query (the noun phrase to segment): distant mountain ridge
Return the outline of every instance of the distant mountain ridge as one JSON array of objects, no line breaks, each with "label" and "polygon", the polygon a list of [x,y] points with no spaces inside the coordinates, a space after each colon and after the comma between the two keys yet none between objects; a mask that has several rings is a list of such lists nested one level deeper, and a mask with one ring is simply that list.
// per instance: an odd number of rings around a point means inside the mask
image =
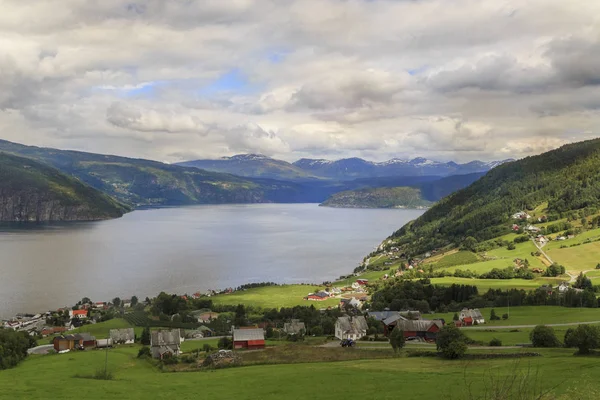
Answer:
[{"label": "distant mountain ridge", "polygon": [[176,165],[199,168],[217,172],[231,173],[238,176],[268,178],[283,180],[299,180],[332,179],[345,181],[363,178],[369,178],[393,176],[447,176],[486,172],[497,166],[514,160],[510,159],[500,161],[484,162],[477,160],[462,164],[454,162],[439,162],[420,157],[409,160],[395,158],[384,162],[374,162],[355,157],[337,160],[313,159],[304,158],[291,163],[258,154],[242,154],[215,160],[198,160],[182,162]]}]

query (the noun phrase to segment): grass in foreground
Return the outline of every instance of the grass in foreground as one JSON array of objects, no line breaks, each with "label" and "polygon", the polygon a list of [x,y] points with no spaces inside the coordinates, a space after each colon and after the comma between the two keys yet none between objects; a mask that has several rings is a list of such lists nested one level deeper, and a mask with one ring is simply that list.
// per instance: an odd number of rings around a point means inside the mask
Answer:
[{"label": "grass in foreground", "polygon": [[[475,394],[481,394],[490,376],[508,377],[512,371],[531,371],[539,373],[539,380],[535,382],[547,389],[559,385],[554,391],[558,398],[594,399],[600,392],[600,382],[595,378],[600,375],[600,364],[597,357],[573,357],[573,349],[537,350],[544,356],[531,359],[511,360],[448,361],[435,358],[408,358],[366,359],[336,362],[254,366],[219,370],[212,372],[163,373],[146,361],[137,359],[137,347],[110,350],[108,358],[109,368],[115,379],[110,381],[76,378],[76,374],[83,376],[93,374],[104,365],[105,352],[101,351],[74,352],[61,355],[33,357],[15,369],[3,371],[0,381],[0,399],[91,399],[118,398],[137,399],[162,398],[194,399],[200,396],[213,399],[235,398],[239,399],[324,398],[331,398],[331,394],[351,390],[354,398],[397,399],[400,392],[403,399],[427,399],[439,397],[441,393],[448,393],[454,399],[467,399],[465,388],[471,383]],[[369,350],[361,353],[365,359],[377,352]]]}]

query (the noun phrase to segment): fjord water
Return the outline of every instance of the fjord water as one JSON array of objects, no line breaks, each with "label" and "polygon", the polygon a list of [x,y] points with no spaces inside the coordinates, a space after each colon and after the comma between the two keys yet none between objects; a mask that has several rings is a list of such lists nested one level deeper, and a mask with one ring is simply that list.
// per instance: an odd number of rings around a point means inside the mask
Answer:
[{"label": "fjord water", "polygon": [[37,312],[73,304],[86,295],[95,301],[109,300],[117,296],[123,298],[153,296],[160,292],[187,293],[237,286],[244,283],[270,281],[281,283],[323,282],[351,272],[366,255],[387,236],[408,221],[422,214],[422,210],[377,209],[342,209],[319,207],[315,204],[262,204],[258,205],[229,205],[170,208],[135,211],[119,219],[97,222],[56,225],[5,227],[0,229],[0,318],[7,318],[19,312]]}]

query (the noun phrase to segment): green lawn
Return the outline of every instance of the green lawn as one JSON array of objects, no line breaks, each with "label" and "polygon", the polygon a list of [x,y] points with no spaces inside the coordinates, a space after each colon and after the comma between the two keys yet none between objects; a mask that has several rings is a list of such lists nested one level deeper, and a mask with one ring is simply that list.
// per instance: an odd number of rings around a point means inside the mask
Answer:
[{"label": "green lawn", "polygon": [[[551,250],[558,249],[562,246],[569,246],[573,244],[582,243],[589,238],[591,240],[600,239],[600,228],[596,229],[588,230],[578,235],[572,239],[567,239],[563,241],[551,241],[545,246],[544,250]],[[552,237],[556,236],[556,234],[553,234]]]},{"label": "green lawn", "polygon": [[[487,344],[494,338],[500,339],[503,346],[512,346],[527,343],[531,343],[529,336],[532,328],[506,329],[499,329],[495,330],[491,326],[490,329],[485,331],[477,330],[464,330],[468,337],[474,340],[481,341]],[[553,327],[556,335],[561,342],[562,342],[567,329],[577,327],[575,326],[571,327]]]},{"label": "green lawn", "polygon": [[205,344],[207,344],[216,349],[217,348],[219,339],[208,339],[204,340],[188,340],[184,341],[181,345],[181,351],[185,353],[191,352],[195,350],[202,350]]},{"label": "green lawn", "polygon": [[486,253],[490,257],[495,257],[500,259],[504,259],[507,261],[508,265],[512,265],[512,262],[515,258],[526,259],[530,262],[530,268],[545,268],[545,266],[540,259],[536,257],[531,255],[530,253],[538,251],[537,247],[530,241],[522,243],[515,244],[515,250],[509,250],[505,247],[495,249]]},{"label": "green lawn", "polygon": [[480,260],[478,256],[472,252],[468,251],[460,251],[445,256],[438,261],[434,263],[434,268],[446,268],[454,266],[462,266],[470,264],[476,263]]},{"label": "green lawn", "polygon": [[[547,251],[548,255],[556,262],[565,266],[568,271],[577,272],[587,270],[593,270],[600,261],[600,242],[591,242],[593,243],[583,244],[579,246],[566,248],[557,248]],[[569,241],[564,241],[566,245]]]},{"label": "green lawn", "polygon": [[462,270],[464,271],[469,270],[474,272],[480,274],[491,271],[493,268],[503,269],[513,265],[512,261],[505,259],[498,259],[496,260],[492,260],[479,262],[467,265],[451,266],[453,267],[444,268],[442,269],[446,271],[453,272],[456,270]]},{"label": "green lawn", "polygon": [[[491,308],[480,309],[486,321],[485,326],[531,325],[561,323],[600,321],[600,309],[582,308],[570,308],[554,306],[524,306],[520,307],[510,307],[510,317],[508,320],[492,321],[489,320]],[[427,314],[426,319],[439,318],[444,318],[447,322],[452,321],[454,313],[445,313],[441,314]],[[498,317],[509,311],[506,307],[498,307],[494,309]]]},{"label": "green lawn", "polygon": [[233,305],[242,304],[265,308],[271,308],[292,307],[298,305],[308,306],[313,305],[317,308],[321,308],[329,306],[334,306],[339,304],[339,299],[330,299],[323,301],[307,301],[303,299],[307,294],[325,288],[321,286],[296,285],[284,285],[280,286],[274,286],[255,288],[224,295],[218,295],[210,298],[217,304]]},{"label": "green lawn", "polygon": [[[134,327],[122,318],[115,318],[107,321],[94,324],[85,325],[81,327],[69,332],[70,333],[82,333],[87,332],[99,339],[109,338],[109,331],[112,329],[121,329]],[[140,335],[143,328],[138,328],[140,329],[136,329],[136,334]]]},{"label": "green lawn", "polygon": [[447,286],[454,284],[473,285],[477,286],[480,292],[484,292],[491,288],[496,289],[512,289],[510,288],[529,290],[535,289],[546,283],[551,283],[555,285],[562,281],[560,278],[537,278],[532,280],[516,279],[508,279],[504,280],[500,279],[475,279],[467,278],[446,277],[442,278],[432,278],[430,283]]},{"label": "green lawn", "polygon": [[[401,358],[279,365],[268,365],[226,369],[209,372],[163,373],[146,361],[136,359],[137,347],[112,349],[108,353],[108,364],[115,377],[111,382],[74,377],[91,374],[104,367],[105,351],[74,352],[58,355],[32,357],[16,368],[0,372],[0,399],[98,399],[115,398],[138,399],[196,399],[200,397],[214,399],[296,399],[308,397],[315,399],[331,398],[332,394],[350,390],[354,398],[398,399],[401,392],[401,399],[435,399],[442,393],[452,394],[452,399],[469,399],[464,389],[469,386],[478,393],[495,377],[505,377],[514,372],[524,373],[529,370],[538,377],[531,385],[538,384],[545,388],[551,388],[558,399],[596,399],[600,392],[600,364],[597,357],[574,357],[572,349],[539,350],[544,357],[510,360],[450,361],[428,358]],[[375,352],[363,351],[365,359]]]}]

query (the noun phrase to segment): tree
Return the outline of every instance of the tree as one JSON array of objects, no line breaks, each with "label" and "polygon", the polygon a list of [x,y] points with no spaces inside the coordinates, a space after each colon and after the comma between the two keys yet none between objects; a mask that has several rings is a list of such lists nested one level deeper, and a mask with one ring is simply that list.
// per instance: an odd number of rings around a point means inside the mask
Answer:
[{"label": "tree", "polygon": [[270,325],[268,325],[265,330],[265,337],[268,338],[272,338],[274,335],[274,331],[272,326]]},{"label": "tree", "polygon": [[508,320],[509,319],[509,315],[506,313],[505,312],[502,316],[503,321],[504,320]]},{"label": "tree", "polygon": [[131,307],[135,307],[138,304],[139,300],[137,296],[133,295],[131,298]]},{"label": "tree", "polygon": [[537,325],[530,333],[530,339],[534,347],[544,347],[548,348],[553,347],[560,347],[561,345],[559,341],[554,332],[553,328],[543,325]]},{"label": "tree", "polygon": [[121,299],[118,297],[117,297],[112,300],[113,305],[118,308],[121,304]]},{"label": "tree", "polygon": [[405,344],[405,339],[403,330],[396,328],[397,329],[393,329],[391,333],[389,338],[390,344],[396,354],[399,350],[403,348]]},{"label": "tree", "polygon": [[238,304],[235,311],[234,324],[234,326],[241,327],[247,325],[246,315],[246,311],[244,305],[242,304]]},{"label": "tree", "polygon": [[578,348],[578,354],[590,354],[591,350],[600,347],[600,331],[598,327],[590,325],[580,325],[575,329],[574,329],[569,338],[569,344],[574,345]]},{"label": "tree", "polygon": [[141,335],[140,341],[142,345],[150,345],[151,343],[151,338],[150,327],[148,326],[144,328]]},{"label": "tree", "polygon": [[497,316],[495,311],[493,308],[491,311],[490,320],[492,321],[496,320],[500,320],[500,317]]},{"label": "tree", "polygon": [[317,326],[312,327],[310,331],[312,335],[317,336],[322,336],[323,334],[323,329],[322,327],[317,325]]},{"label": "tree", "polygon": [[573,328],[568,328],[566,332],[565,331],[564,342],[564,346],[568,348],[578,347],[577,346],[577,344],[574,339],[574,334],[573,336],[575,329]]},{"label": "tree", "polygon": [[459,319],[459,317],[457,313],[455,313],[454,312],[453,321],[458,321]]},{"label": "tree", "polygon": [[593,286],[591,281],[587,276],[582,273],[581,271],[577,278],[575,284],[573,285],[575,288],[584,289],[592,288],[592,286]]},{"label": "tree", "polygon": [[218,342],[218,348],[220,349],[224,349],[229,350],[233,348],[233,342],[231,338],[225,336],[225,337],[220,338]]},{"label": "tree", "polygon": [[515,250],[516,248],[515,244],[514,243],[510,243],[507,245],[507,249],[510,250]]},{"label": "tree", "polygon": [[471,236],[468,236],[462,243],[462,249],[469,251],[474,252],[476,251],[476,247],[478,243],[477,239]]},{"label": "tree", "polygon": [[147,358],[151,357],[151,350],[149,347],[145,346],[139,349],[137,358]]},{"label": "tree", "polygon": [[442,355],[444,358],[451,359],[458,359],[463,357],[467,350],[467,337],[460,329],[452,325],[445,325],[437,334],[436,341],[437,349]]},{"label": "tree", "polygon": [[489,342],[489,346],[498,347],[502,346],[502,341],[500,339],[494,338]]}]

